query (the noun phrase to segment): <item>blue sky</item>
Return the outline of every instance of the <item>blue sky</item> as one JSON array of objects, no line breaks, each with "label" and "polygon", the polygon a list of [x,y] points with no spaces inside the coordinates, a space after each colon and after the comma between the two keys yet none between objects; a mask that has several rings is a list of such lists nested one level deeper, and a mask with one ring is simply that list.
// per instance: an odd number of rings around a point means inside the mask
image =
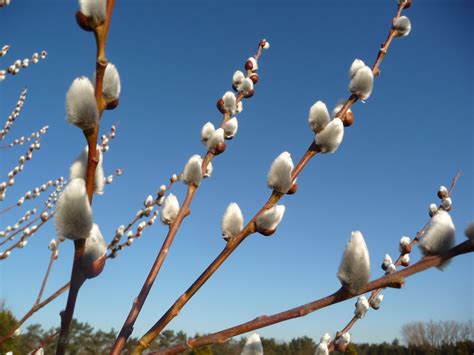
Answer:
[{"label": "blue sky", "polygon": [[[348,69],[355,57],[372,64],[381,42],[385,39],[397,1],[242,1],[238,2],[196,1],[165,2],[118,0],[111,25],[107,55],[120,71],[123,89],[119,109],[105,113],[101,124],[103,134],[119,119],[118,134],[104,160],[106,173],[122,167],[125,174],[93,201],[94,218],[109,241],[118,225],[129,222],[148,194],[152,194],[174,173],[179,173],[190,155],[206,153],[199,139],[200,128],[207,120],[217,124],[221,119],[214,102],[229,89],[232,75],[254,53],[259,40],[265,36],[272,45],[260,61],[260,80],[253,98],[244,102],[237,137],[229,143],[225,153],[215,159],[213,177],[203,183],[135,327],[134,335],[142,335],[224,247],[220,234],[220,219],[228,203],[237,201],[248,221],[267,199],[266,173],[275,156],[288,150],[296,162],[314,138],[307,124],[308,109],[318,99],[332,107],[348,94]],[[313,159],[299,179],[299,192],[282,200],[288,209],[276,234],[269,238],[258,235],[249,237],[168,327],[189,333],[216,331],[264,314],[270,314],[323,297],[340,287],[336,274],[344,246],[353,230],[362,230],[370,250],[373,277],[382,275],[379,266],[385,253],[396,256],[401,235],[413,236],[428,220],[427,206],[436,200],[438,185],[449,185],[458,168],[462,173],[454,194],[452,216],[457,228],[457,241],[464,241],[463,228],[474,218],[473,199],[473,2],[466,0],[418,0],[405,12],[414,26],[409,37],[395,40],[381,68],[371,98],[354,106],[355,124],[347,130],[338,152]],[[1,43],[13,45],[8,56],[0,59],[1,67],[46,48],[49,58],[0,83],[0,115],[6,120],[25,84],[30,89],[23,112],[6,140],[30,133],[48,123],[50,127],[40,149],[18,178],[4,206],[11,204],[22,193],[48,180],[67,174],[69,165],[85,144],[81,131],[65,122],[64,104],[66,91],[75,77],[91,74],[94,68],[95,44],[92,35],[79,30],[74,19],[76,1],[15,1],[0,11]],[[473,256],[463,256],[454,261],[443,273],[433,269],[409,279],[404,290],[387,290],[381,310],[370,314],[352,330],[354,342],[392,341],[406,322],[418,320],[473,319]],[[120,328],[166,235],[166,227],[157,224],[112,262],[99,278],[86,283],[81,291],[75,316],[101,329]],[[55,234],[52,224],[33,237],[25,249],[14,252],[8,260],[0,262],[0,296],[19,317],[34,303],[48,259],[47,243]],[[260,330],[261,335],[283,339],[305,335],[318,338],[325,332],[335,333],[352,317],[353,300],[301,318]],[[46,291],[54,291],[69,278],[73,245],[64,243]],[[65,294],[30,319],[47,327],[59,325],[59,312],[67,302]],[[0,151],[1,173],[5,177],[25,148]],[[1,217],[1,226],[14,223],[19,211]],[[180,185],[173,191],[182,200],[186,186]],[[411,260],[420,258],[417,250]]]}]

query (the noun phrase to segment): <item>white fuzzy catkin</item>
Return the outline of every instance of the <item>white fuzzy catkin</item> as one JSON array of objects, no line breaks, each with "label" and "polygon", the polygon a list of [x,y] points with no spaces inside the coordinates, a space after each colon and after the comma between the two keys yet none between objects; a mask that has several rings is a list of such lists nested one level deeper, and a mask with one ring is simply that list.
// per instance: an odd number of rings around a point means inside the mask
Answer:
[{"label": "white fuzzy catkin", "polygon": [[364,296],[360,296],[357,301],[355,306],[356,308],[354,313],[357,318],[362,319],[365,315],[367,312],[369,308],[369,304],[367,298]]},{"label": "white fuzzy catkin", "polygon": [[236,109],[236,97],[234,93],[230,91],[228,91],[223,95],[222,99],[224,103],[224,109],[228,112],[232,114],[235,113]]},{"label": "white fuzzy catkin", "polygon": [[432,218],[428,227],[420,238],[421,240],[419,245],[424,255],[438,255],[448,250],[454,245],[455,231],[455,227],[449,213],[443,210],[439,210]]},{"label": "white fuzzy catkin", "polygon": [[399,251],[402,252],[404,251],[405,247],[409,245],[411,242],[410,238],[408,236],[404,236],[400,239],[399,246]]},{"label": "white fuzzy catkin", "polygon": [[349,91],[353,94],[357,95],[360,100],[363,101],[369,98],[372,92],[373,88],[373,81],[374,79],[372,69],[365,65],[365,63],[362,67],[363,62],[357,59],[353,63],[350,70],[350,74],[351,80],[349,86]]},{"label": "white fuzzy catkin", "polygon": [[370,262],[368,249],[362,234],[360,231],[354,231],[345,249],[338,273],[337,275],[344,288],[354,294],[359,292],[368,282],[370,275]]},{"label": "white fuzzy catkin", "polygon": [[327,355],[329,354],[328,345],[329,345],[331,340],[331,336],[327,333],[326,332],[323,336],[322,338],[321,336],[320,342],[316,348],[315,353],[315,355]]},{"label": "white fuzzy catkin", "polygon": [[314,355],[328,355],[329,353],[328,344],[324,343],[321,343],[317,345]]},{"label": "white fuzzy catkin", "polygon": [[81,265],[85,268],[90,267],[92,263],[105,255],[107,249],[105,241],[101,232],[97,224],[93,224],[93,225],[90,231],[89,237],[86,239],[84,253],[81,259]]},{"label": "white fuzzy catkin", "polygon": [[331,337],[329,333],[325,333],[320,339],[320,343],[322,343],[329,344],[331,340]]},{"label": "white fuzzy catkin", "polygon": [[107,0],[79,0],[80,12],[84,14],[89,20],[90,25],[94,28],[101,24],[105,22],[106,14],[106,6]]},{"label": "white fuzzy catkin", "polygon": [[84,179],[77,178],[72,180],[68,183],[59,197],[56,205],[55,222],[58,236],[74,240],[88,238],[92,225],[92,212],[88,198]]},{"label": "white fuzzy catkin", "polygon": [[365,63],[361,60],[359,59],[355,59],[351,65],[349,72],[349,76],[351,80],[355,75],[358,70],[364,67],[365,67]]},{"label": "white fuzzy catkin", "polygon": [[471,242],[474,246],[474,222],[472,222],[466,227],[465,231],[465,235]]},{"label": "white fuzzy catkin", "polygon": [[374,310],[378,310],[379,309],[384,297],[381,293],[371,300],[370,305]]},{"label": "white fuzzy catkin", "polygon": [[292,185],[292,180],[291,175],[294,165],[290,153],[286,152],[283,152],[274,160],[271,166],[267,176],[267,183],[270,188],[282,193],[287,193]]},{"label": "white fuzzy catkin", "polygon": [[258,70],[258,61],[253,57],[249,57],[247,61],[250,61],[252,64],[252,69],[250,69],[254,72]]},{"label": "white fuzzy catkin", "polygon": [[260,337],[257,333],[253,333],[247,340],[245,344],[241,353],[241,355],[264,355],[263,348]]},{"label": "white fuzzy catkin", "polygon": [[324,102],[318,101],[311,106],[309,113],[308,120],[310,127],[314,133],[318,133],[324,129],[330,120],[329,113],[327,107]]},{"label": "white fuzzy catkin", "polygon": [[266,210],[256,218],[256,222],[257,230],[261,231],[266,230],[275,230],[278,225],[281,221],[284,215],[285,209],[285,205],[275,205],[267,210]]},{"label": "white fuzzy catkin", "polygon": [[236,117],[234,117],[229,120],[225,122],[223,127],[224,131],[224,136],[226,139],[230,139],[234,137],[236,134],[238,130],[238,121]]},{"label": "white fuzzy catkin", "polygon": [[103,96],[108,100],[114,100],[119,98],[121,90],[121,82],[119,74],[117,69],[115,65],[111,63],[108,63],[104,74],[102,92]]},{"label": "white fuzzy catkin", "polygon": [[[88,155],[89,149],[87,145],[83,150],[76,159],[70,168],[70,180],[74,179],[79,178],[86,180],[87,168]],[[105,175],[102,162],[103,160],[102,152],[100,151],[100,147],[101,146],[97,145],[97,151],[99,155],[99,161],[95,171],[94,188],[94,192],[99,195],[103,195],[105,184]]]},{"label": "white fuzzy catkin", "polygon": [[209,138],[206,143],[207,148],[212,151],[216,149],[217,145],[222,142],[224,142],[224,132],[223,128],[217,128],[219,129],[215,130]]},{"label": "white fuzzy catkin", "polygon": [[401,258],[402,265],[403,264],[408,265],[410,261],[410,254],[406,253],[408,254],[404,254]]},{"label": "white fuzzy catkin", "polygon": [[349,344],[351,339],[350,333],[346,332],[347,333],[343,333],[340,337],[336,339],[336,343],[338,344],[341,344],[345,346]]},{"label": "white fuzzy catkin", "polygon": [[223,238],[227,241],[232,238],[239,234],[242,230],[244,221],[242,213],[237,203],[230,203],[226,209],[221,222],[222,230],[222,234]]},{"label": "white fuzzy catkin", "polygon": [[393,263],[393,261],[389,254],[385,254],[383,261],[383,266],[386,270],[389,266],[389,265]]},{"label": "white fuzzy catkin", "polygon": [[203,177],[202,172],[202,158],[198,155],[193,155],[188,161],[184,168],[183,175],[183,182],[188,185],[192,185],[199,186]]},{"label": "white fuzzy catkin", "polygon": [[165,199],[163,203],[163,205],[160,216],[161,221],[165,224],[170,225],[175,219],[179,212],[180,206],[179,208],[179,203],[175,195],[174,195],[170,193]]},{"label": "white fuzzy catkin", "polygon": [[411,29],[411,23],[408,17],[404,16],[400,16],[400,17],[396,19],[393,25],[393,29],[396,30],[396,36],[399,37],[407,36],[410,33]]},{"label": "white fuzzy catkin", "polygon": [[443,199],[441,203],[441,207],[446,211],[447,211],[451,210],[452,206],[452,199],[449,197],[447,197]]},{"label": "white fuzzy catkin", "polygon": [[84,77],[81,77],[74,80],[66,95],[66,109],[68,122],[75,125],[83,130],[94,128],[98,123],[99,115],[94,94],[94,87],[88,78]]},{"label": "white fuzzy catkin", "polygon": [[431,203],[429,207],[429,216],[432,217],[436,214],[438,210],[438,206],[436,204],[432,203]]},{"label": "white fuzzy catkin", "polygon": [[239,70],[238,70],[233,74],[233,78],[232,80],[233,84],[232,85],[236,88],[240,85],[245,78],[245,76],[243,72]]},{"label": "white fuzzy catkin", "polygon": [[249,78],[245,78],[238,87],[238,91],[243,93],[245,95],[249,93],[254,87],[253,81]]},{"label": "white fuzzy catkin", "polygon": [[315,142],[319,147],[322,153],[332,153],[336,151],[340,145],[343,139],[344,133],[344,127],[342,122],[340,118],[335,118],[327,124],[323,130],[316,134]]},{"label": "white fuzzy catkin", "polygon": [[214,126],[211,122],[206,122],[208,123],[204,124],[201,130],[201,141],[205,144],[215,131],[215,127]]},{"label": "white fuzzy catkin", "polygon": [[445,186],[441,185],[438,191],[438,193],[441,197],[443,199],[449,197],[449,192],[447,188]]}]

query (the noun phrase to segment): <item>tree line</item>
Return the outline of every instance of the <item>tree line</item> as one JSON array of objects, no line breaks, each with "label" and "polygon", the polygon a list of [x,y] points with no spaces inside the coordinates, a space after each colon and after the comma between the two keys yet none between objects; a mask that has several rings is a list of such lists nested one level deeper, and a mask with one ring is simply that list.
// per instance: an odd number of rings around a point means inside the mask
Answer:
[{"label": "tree line", "polygon": [[[421,354],[444,355],[474,354],[474,329],[472,321],[465,322],[451,321],[408,322],[402,327],[401,332],[404,344],[395,338],[391,343],[384,342],[379,344],[355,343],[348,346],[345,353],[363,355],[417,355]],[[72,355],[96,355],[107,354],[116,339],[117,331],[113,329],[109,331],[97,330],[89,324],[73,319],[69,342],[68,353]],[[45,329],[39,324],[32,324],[19,334],[0,346],[0,355],[12,350],[14,355],[21,354],[27,354],[36,349],[51,335],[59,330],[54,328]],[[307,336],[294,338],[287,342],[280,341],[273,338],[261,337],[265,355],[313,355],[318,341]],[[215,344],[187,352],[188,355],[239,355],[245,343],[245,337],[238,340],[232,340],[223,344]],[[149,349],[154,350],[168,347],[185,341],[188,337],[186,333],[182,331],[164,330]],[[17,321],[11,312],[2,305],[0,311],[0,337]],[[52,338],[44,347],[44,354],[55,354],[56,342]],[[125,349],[125,353],[130,353],[136,345],[138,338],[131,338]]]}]

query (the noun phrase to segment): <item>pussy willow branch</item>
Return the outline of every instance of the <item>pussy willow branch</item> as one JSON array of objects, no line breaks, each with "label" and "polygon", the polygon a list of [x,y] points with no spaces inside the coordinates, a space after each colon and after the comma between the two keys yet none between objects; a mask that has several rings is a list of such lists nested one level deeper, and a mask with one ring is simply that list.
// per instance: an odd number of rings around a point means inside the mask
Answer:
[{"label": "pussy willow branch", "polygon": [[14,123],[16,119],[20,116],[22,108],[27,97],[27,89],[28,88],[24,87],[17,102],[15,109],[13,110],[8,118],[6,123],[5,123],[1,133],[0,134],[0,140],[3,140],[9,132]]},{"label": "pussy willow branch", "polygon": [[50,259],[47,270],[43,279],[41,287],[37,298],[35,302],[28,312],[7,332],[7,334],[0,338],[0,345],[13,336],[16,330],[37,311],[56,298],[64,292],[69,288],[69,283],[63,286],[48,298],[41,302],[41,299],[52,268],[53,264],[56,259],[55,255],[57,253],[52,250]]},{"label": "pussy willow branch", "polygon": [[[19,244],[21,243],[22,239],[27,239],[31,237],[32,235],[36,234],[41,227],[45,224],[53,217],[54,213],[51,213],[46,220],[42,220],[37,226],[36,230],[28,236],[26,236],[23,238],[19,240],[9,247],[2,252],[10,251],[18,247]],[[27,228],[27,226],[33,224],[34,222],[34,220],[27,225],[23,227],[23,230]],[[8,240],[12,240],[9,238],[12,238],[17,234],[13,233],[8,239]],[[20,230],[16,231],[19,232],[20,232]]]},{"label": "pussy willow branch", "polygon": [[[124,348],[127,340],[133,332],[133,327],[138,316],[154,283],[159,272],[167,256],[169,249],[172,244],[181,224],[183,220],[189,213],[189,208],[198,187],[193,185],[189,185],[183,205],[180,209],[178,214],[171,225],[167,235],[139,294],[134,301],[131,309],[111,350],[111,354],[118,355]],[[203,173],[205,172],[209,163],[216,155],[209,150],[203,160],[201,168]],[[221,127],[230,119],[230,112],[224,112]],[[261,53],[261,45],[259,44],[258,53]],[[237,100],[242,100],[242,96],[238,95]],[[247,71],[247,77],[251,73]]]},{"label": "pussy willow branch", "polygon": [[[58,186],[55,191],[49,195],[49,199],[45,202],[46,206],[38,213],[38,217],[33,218],[33,219],[23,226],[13,231],[9,235],[5,235],[4,239],[6,239],[4,241],[0,242],[0,247],[9,241],[10,241],[18,234],[35,223],[39,220],[41,219],[41,214],[48,211],[49,210],[54,206],[55,203],[55,199],[51,204],[49,204],[49,200],[54,193],[58,192],[62,189],[63,185],[57,185],[59,186],[59,190],[58,191]],[[48,220],[53,216],[55,212],[51,212],[47,220]],[[32,233],[32,234],[36,233],[37,229],[36,231]]]},{"label": "pussy willow branch", "polygon": [[[115,258],[118,252],[119,251],[123,249],[126,245],[126,242],[121,244],[118,244],[120,240],[116,241],[115,243],[115,238],[109,243],[108,247],[111,251],[107,256],[107,258]],[[127,235],[126,234],[142,217],[143,216],[136,215],[128,224],[124,229],[123,231],[123,235]],[[178,178],[175,182],[172,178],[170,178],[170,182],[166,188],[165,193],[170,192],[173,186],[179,180]],[[157,199],[154,204],[158,204],[158,198]]]},{"label": "pussy willow branch", "polygon": [[[70,326],[74,313],[75,305],[79,290],[86,279],[81,272],[79,264],[85,248],[85,239],[74,240],[75,252],[70,282],[70,286],[66,308],[61,314],[61,329],[56,352],[57,355],[65,355]],[[102,96],[102,87],[104,74],[107,64],[107,60],[105,54],[106,43],[115,0],[107,0],[105,23],[94,30],[97,48],[96,64],[95,97],[100,119],[105,108],[106,104]],[[97,151],[97,145],[99,129],[99,123],[95,128],[83,131],[88,144],[88,157],[86,175],[86,188],[90,204],[92,204],[92,200],[94,189],[94,185],[95,173],[98,162]]]},{"label": "pussy willow branch", "polygon": [[[336,337],[332,340],[328,347],[329,351],[333,351],[335,347],[335,343],[338,337],[347,332],[350,331],[360,318],[353,316],[351,320],[346,324],[342,330],[336,333]],[[420,231],[418,231],[415,237],[410,244],[410,250],[412,250],[414,246],[418,243],[420,238],[424,233],[427,228],[430,224],[429,220],[423,227]],[[451,196],[453,191],[460,176],[459,170],[453,179],[450,189],[449,188],[448,195]],[[369,305],[379,294],[384,288],[378,288],[380,289],[373,290],[368,300]],[[402,258],[405,253],[401,252],[399,256],[394,264],[396,267],[401,266]]]},{"label": "pussy willow branch", "polygon": [[377,289],[389,287],[396,288],[401,288],[404,284],[406,278],[413,275],[442,264],[448,260],[460,255],[473,252],[474,250],[474,244],[468,240],[461,243],[440,255],[426,257],[414,264],[402,270],[381,277],[368,283],[360,292],[353,294],[342,288],[330,295],[306,304],[275,314],[269,316],[263,315],[251,321],[214,333],[201,337],[189,340],[184,343],[151,353],[152,354],[176,354],[188,350],[215,343],[224,343],[232,337],[251,331],[291,319],[305,316],[310,313],[329,306]]},{"label": "pussy willow branch", "polygon": [[[269,199],[261,209],[235,238],[229,240],[223,250],[200,276],[196,280],[175,302],[166,312],[149,330],[144,336],[140,338],[136,347],[133,354],[141,354],[171,321],[202,286],[214,273],[241,243],[251,234],[256,233],[255,221],[258,216],[271,207],[280,200],[283,195],[274,191]],[[300,161],[292,172],[293,181],[297,178],[311,158],[315,156],[319,151],[319,149],[313,140],[310,146]],[[337,114],[342,120],[345,114],[357,100],[357,96],[352,94]],[[380,71],[378,69],[384,57],[378,57],[373,67],[374,76],[378,75]],[[382,47],[383,53],[387,52],[391,42],[387,41]],[[400,16],[401,12],[405,6],[405,2],[398,6],[397,16]]]}]

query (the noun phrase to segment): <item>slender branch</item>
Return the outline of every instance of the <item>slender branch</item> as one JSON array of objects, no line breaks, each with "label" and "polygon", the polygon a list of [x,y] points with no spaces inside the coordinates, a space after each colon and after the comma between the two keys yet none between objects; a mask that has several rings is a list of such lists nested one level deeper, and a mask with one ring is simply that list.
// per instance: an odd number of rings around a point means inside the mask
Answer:
[{"label": "slender branch", "polygon": [[189,208],[197,188],[194,186],[190,185],[184,202],[175,220],[170,226],[169,232],[153,265],[137,298],[134,300],[133,305],[111,351],[111,354],[119,354],[125,345],[126,341],[133,331],[133,326],[139,314],[155,280],[167,255],[170,247]]},{"label": "slender branch", "polygon": [[[189,213],[189,208],[195,193],[198,187],[190,185],[184,202],[174,222],[171,224],[170,229],[150,271],[140,292],[138,297],[134,301],[131,309],[124,323],[111,351],[111,354],[120,354],[124,347],[127,340],[132,333],[134,324],[138,316],[160,270],[163,263],[167,256],[170,247],[178,231],[182,221]],[[208,165],[215,156],[214,152],[208,151],[202,162],[201,168],[203,173],[206,171]],[[221,126],[222,128],[226,121],[230,119],[230,114],[224,111]],[[246,76],[249,77],[252,72],[249,69]],[[239,94],[237,101],[241,100],[243,96]],[[261,45],[259,44],[259,51],[261,51]]]},{"label": "slender branch", "polygon": [[42,220],[36,227],[36,228],[35,232],[30,234],[31,235],[26,236],[19,240],[15,243],[3,251],[5,252],[11,251],[19,246],[22,241],[23,240],[27,239],[36,233],[37,233],[38,230],[51,219],[54,214],[50,214],[46,220]]},{"label": "slender branch", "polygon": [[29,311],[16,323],[14,327],[12,327],[6,335],[0,338],[0,345],[13,336],[14,332],[32,316],[32,315],[58,297],[67,290],[69,289],[70,283],[68,282],[56,291],[43,301],[37,304],[33,305]]},{"label": "slender branch", "polygon": [[203,346],[218,343],[223,343],[227,341],[232,337],[251,331],[291,319],[301,317],[318,310],[329,306],[377,289],[389,287],[399,288],[403,286],[406,278],[413,275],[434,267],[441,265],[448,260],[463,254],[474,252],[474,245],[468,240],[448,250],[441,255],[425,257],[415,264],[394,273],[385,275],[368,283],[361,291],[355,294],[351,294],[343,288],[330,295],[306,304],[275,314],[269,316],[263,315],[251,321],[214,333],[201,337],[188,340],[184,343],[151,353],[152,354],[176,354],[189,349],[194,349]]},{"label": "slender branch", "polygon": [[53,264],[56,259],[56,255],[55,251],[52,251],[52,252],[48,266],[46,273],[42,282],[42,284],[37,298],[35,304],[38,304],[41,300],[41,298],[44,292],[45,287],[49,277]]},{"label": "slender branch", "polygon": [[[80,269],[80,260],[84,252],[85,244],[85,240],[74,240],[75,250],[74,260],[71,275],[70,288],[66,308],[61,314],[61,330],[56,353],[58,355],[64,355],[67,347],[70,324],[72,320],[79,290],[86,279]],[[100,118],[107,105],[102,97],[102,86],[107,60],[105,56],[105,50],[109,28],[115,0],[107,0],[105,23],[94,30],[97,45],[96,64],[95,96]],[[92,200],[94,189],[95,172],[99,161],[98,156],[97,145],[99,129],[99,123],[93,129],[83,131],[88,144],[88,159],[86,175],[86,188],[90,204],[92,204]]]}]

